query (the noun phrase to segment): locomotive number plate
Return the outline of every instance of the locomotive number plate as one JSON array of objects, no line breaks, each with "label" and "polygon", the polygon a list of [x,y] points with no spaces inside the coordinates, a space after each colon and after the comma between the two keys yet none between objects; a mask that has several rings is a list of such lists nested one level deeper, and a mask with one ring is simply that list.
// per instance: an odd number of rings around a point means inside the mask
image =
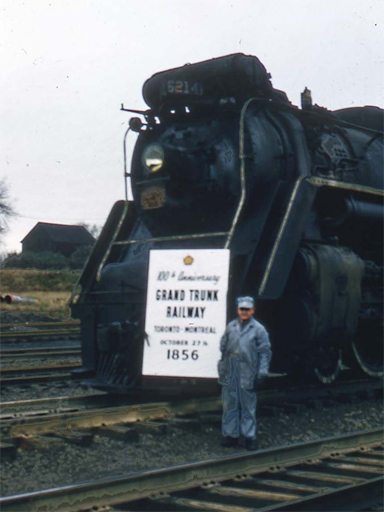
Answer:
[{"label": "locomotive number plate", "polygon": [[203,96],[203,87],[201,82],[195,81],[167,80],[166,90],[168,94],[183,95],[188,95]]},{"label": "locomotive number plate", "polygon": [[142,208],[146,210],[151,209],[155,209],[164,206],[165,202],[165,189],[162,187],[150,187],[143,192],[141,196],[141,204]]},{"label": "locomotive number plate", "polygon": [[155,376],[218,378],[217,365],[220,358],[220,340],[225,330],[229,266],[229,249],[173,249],[171,250],[150,250],[145,330],[147,337],[144,346],[142,375]]}]

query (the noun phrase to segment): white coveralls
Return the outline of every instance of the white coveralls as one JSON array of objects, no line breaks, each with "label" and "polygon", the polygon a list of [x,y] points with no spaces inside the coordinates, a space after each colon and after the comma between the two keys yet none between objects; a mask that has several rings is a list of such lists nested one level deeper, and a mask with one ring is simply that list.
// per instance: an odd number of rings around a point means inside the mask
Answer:
[{"label": "white coveralls", "polygon": [[220,343],[220,349],[222,353],[222,358],[219,362],[219,383],[223,385],[222,392],[223,413],[222,424],[222,436],[237,438],[240,434],[250,439],[255,439],[257,430],[256,417],[256,400],[255,381],[259,375],[268,373],[271,356],[271,346],[268,334],[263,325],[252,317],[244,326],[239,318],[229,323]]}]

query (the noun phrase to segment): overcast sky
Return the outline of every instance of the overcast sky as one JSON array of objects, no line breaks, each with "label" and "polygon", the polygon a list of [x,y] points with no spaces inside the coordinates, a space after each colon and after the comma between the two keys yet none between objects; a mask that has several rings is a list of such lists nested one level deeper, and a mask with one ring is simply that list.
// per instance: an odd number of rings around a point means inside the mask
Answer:
[{"label": "overcast sky", "polygon": [[384,106],[384,0],[32,0],[0,0],[1,9],[0,26],[1,85],[0,106],[0,178],[6,178],[13,204],[20,216],[11,222],[0,251],[22,250],[20,241],[38,221],[69,224],[83,222],[102,225],[114,202],[124,197],[122,140],[130,115],[119,111],[121,103],[130,108],[146,109],[141,94],[143,81],[158,71],[236,52],[256,55],[271,74],[274,87],[285,91],[292,103],[299,105],[301,93],[306,85],[311,90],[314,102],[330,109],[367,105]]}]

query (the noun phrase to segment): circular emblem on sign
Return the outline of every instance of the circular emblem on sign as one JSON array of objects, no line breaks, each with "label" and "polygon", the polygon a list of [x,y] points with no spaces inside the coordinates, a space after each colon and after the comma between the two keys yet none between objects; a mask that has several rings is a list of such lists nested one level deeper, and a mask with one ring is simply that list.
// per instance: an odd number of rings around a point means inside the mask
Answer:
[{"label": "circular emblem on sign", "polygon": [[193,263],[194,259],[190,256],[186,256],[183,261],[184,261],[185,265],[191,265]]}]

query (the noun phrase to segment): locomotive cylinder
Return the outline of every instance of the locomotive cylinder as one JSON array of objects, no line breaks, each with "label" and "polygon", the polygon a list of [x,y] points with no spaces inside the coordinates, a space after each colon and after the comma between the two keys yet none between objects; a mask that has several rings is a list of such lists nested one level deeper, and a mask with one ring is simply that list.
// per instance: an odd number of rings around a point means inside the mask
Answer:
[{"label": "locomotive cylinder", "polygon": [[337,211],[323,218],[323,222],[331,226],[338,227],[347,222],[367,222],[374,225],[379,224],[383,224],[383,219],[384,209],[383,204],[372,203],[352,198],[341,198],[336,207]]}]

